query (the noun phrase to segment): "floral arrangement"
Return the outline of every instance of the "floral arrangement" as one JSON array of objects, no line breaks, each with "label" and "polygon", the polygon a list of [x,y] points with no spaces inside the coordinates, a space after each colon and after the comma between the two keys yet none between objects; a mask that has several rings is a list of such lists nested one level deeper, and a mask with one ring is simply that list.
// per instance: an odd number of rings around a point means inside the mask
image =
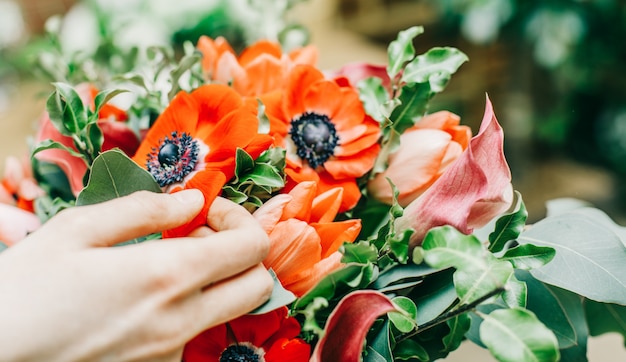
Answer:
[{"label": "floral arrangement", "polygon": [[585,361],[587,337],[613,331],[625,334],[626,306],[626,244],[623,229],[598,210],[568,199],[550,203],[548,217],[533,225],[526,225],[527,213],[520,194],[514,191],[503,149],[503,133],[488,97],[481,126],[475,135],[453,112],[429,110],[430,99],[444,90],[453,75],[468,58],[458,49],[440,46],[418,55],[413,45],[423,28],[413,27],[401,32],[388,48],[388,65],[350,64],[336,71],[316,68],[317,49],[311,45],[284,51],[276,40],[258,40],[236,53],[225,38],[204,36],[177,57],[168,47],[151,47],[130,72],[106,76],[106,82],[55,82],[29,159],[8,158],[0,189],[0,239],[4,248],[12,246],[63,209],[101,202],[140,190],[172,193],[191,188],[201,189],[207,202],[201,214],[187,225],[127,242],[123,245],[185,235],[204,222],[212,201],[220,195],[246,207],[263,226],[272,243],[264,264],[276,282],[271,299],[252,313],[201,333],[187,344],[183,361],[429,361],[443,358],[467,339],[487,348],[499,361]]}]

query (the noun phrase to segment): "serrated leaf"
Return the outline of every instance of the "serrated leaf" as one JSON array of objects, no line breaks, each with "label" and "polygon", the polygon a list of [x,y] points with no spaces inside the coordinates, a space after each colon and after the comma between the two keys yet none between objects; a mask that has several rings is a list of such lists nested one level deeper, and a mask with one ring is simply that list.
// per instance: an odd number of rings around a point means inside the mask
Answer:
[{"label": "serrated leaf", "polygon": [[406,297],[400,296],[392,299],[392,302],[397,306],[398,312],[389,313],[388,317],[393,326],[401,333],[407,333],[413,331],[417,326],[416,318],[417,316],[417,308],[413,301]]},{"label": "serrated leaf", "polygon": [[413,46],[413,39],[424,31],[423,27],[415,26],[399,32],[396,39],[389,44],[387,51],[388,59],[387,72],[391,80],[394,79],[399,72],[401,71],[405,64],[407,62],[413,59],[415,55],[415,50]]},{"label": "serrated leaf", "polygon": [[343,255],[341,261],[343,263],[359,263],[364,264],[370,262],[372,263],[376,261],[378,257],[378,249],[373,245],[366,241],[362,241],[355,243],[346,243],[341,246],[339,250]]},{"label": "serrated leaf", "polygon": [[541,247],[530,244],[523,244],[506,251],[504,255],[499,259],[509,261],[516,269],[529,270],[539,268],[548,263],[553,259],[556,253],[554,249],[550,247]]},{"label": "serrated leaf", "polygon": [[437,93],[442,91],[445,87],[451,75],[454,74],[463,63],[469,60],[465,54],[456,48],[446,47],[436,47],[431,49],[424,54],[418,56],[407,64],[402,75],[402,81],[408,84],[415,83],[429,83],[432,91]]},{"label": "serrated leaf", "polygon": [[161,189],[156,182],[150,173],[138,165],[119,150],[110,150],[99,155],[94,161],[88,183],[78,196],[76,202],[76,206],[94,204],[125,196],[137,191],[144,190],[160,193]]},{"label": "serrated leaf", "polygon": [[484,320],[480,327],[480,338],[490,351],[501,362],[517,362],[521,361],[530,362],[547,362],[559,360],[559,352],[557,340],[553,333],[540,322],[532,312],[519,308],[496,310],[487,315],[483,315]]},{"label": "serrated leaf", "polygon": [[358,82],[357,86],[359,93],[359,97],[367,114],[371,116],[375,120],[382,124],[388,121],[389,114],[386,114],[384,105],[389,101],[389,95],[382,83],[382,79],[377,77],[370,77]]},{"label": "serrated leaf", "polygon": [[291,292],[285,289],[284,288],[278,279],[275,273],[272,269],[267,270],[270,274],[274,282],[271,296],[265,303],[248,313],[251,314],[263,314],[271,311],[283,306],[289,305],[291,303],[296,299],[296,296]]},{"label": "serrated leaf", "polygon": [[534,224],[532,228],[524,231],[517,240],[521,244],[531,244],[553,248],[557,251],[552,261],[540,268],[531,270],[531,274],[536,278],[544,282],[576,293],[596,301],[626,305],[626,269],[623,264],[626,259],[626,249],[622,243],[621,238],[607,224],[606,220],[598,220],[599,215],[591,214],[586,208],[550,217]]},{"label": "serrated leaf", "polygon": [[87,109],[76,91],[70,85],[63,83],[57,82],[53,84],[56,90],[47,100],[46,106],[50,119],[59,132],[64,135],[69,136],[76,134],[83,130],[87,123]]},{"label": "serrated leaf", "polygon": [[517,239],[517,238],[523,230],[527,219],[528,213],[519,192],[515,190],[515,205],[512,212],[504,215],[498,219],[493,232],[489,234],[489,250],[494,253],[497,253],[503,250],[508,241]]}]

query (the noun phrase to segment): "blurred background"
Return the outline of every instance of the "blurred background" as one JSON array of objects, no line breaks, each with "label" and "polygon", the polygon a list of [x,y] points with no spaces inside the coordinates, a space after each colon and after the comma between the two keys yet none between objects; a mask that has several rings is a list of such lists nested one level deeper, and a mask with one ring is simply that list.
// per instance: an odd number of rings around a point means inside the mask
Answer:
[{"label": "blurred background", "polygon": [[[532,221],[543,218],[545,201],[556,198],[571,197],[585,200],[604,210],[619,223],[626,224],[626,125],[626,8],[625,0],[230,0],[177,0],[175,6],[168,0],[0,0],[0,171],[6,156],[27,154],[29,136],[34,134],[52,80],[97,77],[99,67],[108,67],[122,73],[141,47],[158,44],[181,44],[187,40],[195,42],[200,34],[223,35],[240,48],[260,37],[277,38],[288,48],[310,41],[320,49],[320,69],[331,70],[356,61],[382,64],[386,63],[386,47],[399,31],[414,25],[424,25],[425,33],[416,39],[415,46],[419,54],[434,46],[455,46],[471,58],[452,78],[447,90],[433,99],[431,111],[446,109],[459,114],[464,122],[476,131],[483,114],[486,93],[492,99],[498,119],[505,129],[505,149],[513,174],[514,187],[522,193]],[[607,336],[591,342],[590,361],[626,361],[622,338]],[[453,354],[448,360],[491,361],[478,347],[468,346]],[[64,55],[74,52],[72,57],[58,57],[60,49]],[[51,39],[50,31],[59,35]]]}]

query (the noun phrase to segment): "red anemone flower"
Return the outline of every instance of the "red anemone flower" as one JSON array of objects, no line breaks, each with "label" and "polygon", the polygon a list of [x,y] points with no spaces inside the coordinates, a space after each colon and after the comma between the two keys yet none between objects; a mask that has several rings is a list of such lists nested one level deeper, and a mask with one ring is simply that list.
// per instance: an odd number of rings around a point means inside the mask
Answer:
[{"label": "red anemone flower", "polygon": [[270,251],[263,262],[265,266],[275,271],[283,286],[298,296],[302,296],[313,287],[324,277],[341,266],[341,254],[337,249],[346,242],[354,242],[361,229],[361,220],[355,219],[333,222],[340,207],[343,190],[339,188],[334,188],[317,196],[316,183],[308,181],[298,184],[289,193],[275,196],[253,213],[270,238]]},{"label": "red anemone flower", "polygon": [[244,96],[258,96],[282,88],[284,84],[290,69],[297,64],[305,64],[314,65],[317,61],[317,49],[312,46],[303,47],[292,51],[287,54],[283,54],[279,43],[267,40],[258,41],[247,48],[237,57],[232,48],[224,38],[219,37],[214,40],[208,37],[204,36],[199,39],[197,47],[203,55],[202,66],[206,79],[225,84],[231,84],[234,89]]},{"label": "red anemone flower", "polygon": [[380,148],[378,141],[381,132],[378,123],[366,114],[357,91],[347,84],[341,85],[337,82],[325,79],[322,73],[313,67],[305,65],[298,65],[290,72],[284,92],[274,92],[261,98],[266,106],[266,112],[270,120],[270,133],[274,136],[276,146],[287,148],[286,173],[288,177],[287,191],[297,183],[308,180],[318,182],[320,193],[335,187],[340,187],[344,189],[341,211],[345,211],[355,206],[361,195],[356,179],[370,171]]},{"label": "red anemone flower", "polygon": [[296,319],[287,316],[287,307],[282,307],[266,314],[258,315],[245,315],[229,322],[212,328],[203,332],[186,344],[183,355],[183,361],[188,362],[256,361],[275,362],[289,362],[308,361],[310,354],[310,346],[296,336],[300,333],[300,326]]},{"label": "red anemone flower", "polygon": [[197,227],[205,224],[209,206],[221,190],[226,181],[234,176],[235,154],[238,148],[243,149],[255,159],[272,144],[271,136],[258,134],[258,120],[256,114],[256,104],[245,103],[237,93],[227,86],[214,84],[202,86],[190,93],[179,92],[167,108],[159,117],[150,129],[133,158],[135,162],[144,167],[151,173],[165,192],[175,192],[196,187],[204,193],[205,205],[201,213],[187,225],[164,232],[164,237],[168,237],[186,235]]}]

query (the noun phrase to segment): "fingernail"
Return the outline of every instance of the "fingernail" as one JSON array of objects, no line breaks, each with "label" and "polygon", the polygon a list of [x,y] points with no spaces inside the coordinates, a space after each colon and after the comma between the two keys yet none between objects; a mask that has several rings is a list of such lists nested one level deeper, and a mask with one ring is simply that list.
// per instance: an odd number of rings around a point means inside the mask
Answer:
[{"label": "fingernail", "polygon": [[184,204],[195,204],[199,202],[204,200],[204,197],[201,191],[197,189],[186,189],[181,191],[173,193],[172,196],[180,202]]}]

